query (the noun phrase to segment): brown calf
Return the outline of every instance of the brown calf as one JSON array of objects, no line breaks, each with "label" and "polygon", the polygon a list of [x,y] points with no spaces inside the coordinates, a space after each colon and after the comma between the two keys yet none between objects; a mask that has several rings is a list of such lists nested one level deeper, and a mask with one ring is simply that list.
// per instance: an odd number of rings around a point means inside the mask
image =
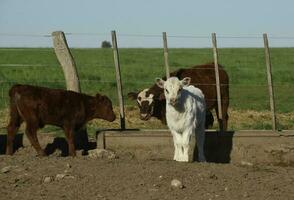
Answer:
[{"label": "brown calf", "polygon": [[12,155],[13,151],[13,142],[16,133],[22,122],[26,122],[26,128],[25,133],[32,145],[40,156],[46,155],[44,151],[39,144],[37,136],[37,130],[44,127],[46,125],[53,125],[63,128],[69,147],[69,155],[75,156],[75,148],[73,138],[74,130],[77,130],[83,127],[85,123],[95,118],[100,118],[111,122],[115,120],[115,114],[114,114],[111,101],[108,97],[98,94],[94,97],[87,95],[71,91],[26,85],[15,85],[9,90],[10,102],[10,120],[7,129],[8,132],[7,139],[6,155]]}]

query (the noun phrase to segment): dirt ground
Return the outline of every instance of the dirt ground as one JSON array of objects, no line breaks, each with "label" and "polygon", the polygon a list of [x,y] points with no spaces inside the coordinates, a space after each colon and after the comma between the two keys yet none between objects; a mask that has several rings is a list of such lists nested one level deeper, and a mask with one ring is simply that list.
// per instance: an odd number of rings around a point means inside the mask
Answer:
[{"label": "dirt ground", "polygon": [[[294,166],[289,167],[266,165],[198,163],[178,163],[170,160],[142,159],[136,158],[132,153],[124,152],[116,152],[116,158],[95,158],[81,155],[81,151],[78,152],[78,156],[74,158],[60,156],[60,150],[53,152],[50,156],[41,158],[36,156],[34,149],[24,139],[24,147],[18,149],[13,156],[0,155],[0,199],[51,199],[57,200],[62,199],[120,199],[207,199],[266,199],[270,200],[283,199],[294,199]],[[53,136],[41,135],[40,140],[43,147],[53,142]],[[174,178],[182,182],[184,188],[175,188],[171,187],[171,182]]]}]

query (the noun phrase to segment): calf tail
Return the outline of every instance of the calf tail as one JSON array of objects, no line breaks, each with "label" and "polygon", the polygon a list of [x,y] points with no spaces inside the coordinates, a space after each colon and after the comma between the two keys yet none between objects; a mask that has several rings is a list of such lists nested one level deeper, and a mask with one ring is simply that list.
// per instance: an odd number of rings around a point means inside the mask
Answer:
[{"label": "calf tail", "polygon": [[22,116],[21,111],[20,111],[18,103],[21,98],[21,96],[17,91],[17,85],[13,86],[9,91],[10,101],[10,114],[11,120],[17,120],[18,122],[22,121],[20,119]]},{"label": "calf tail", "polygon": [[18,89],[18,87],[21,85],[13,85],[9,91],[9,95],[12,99],[13,98]]}]

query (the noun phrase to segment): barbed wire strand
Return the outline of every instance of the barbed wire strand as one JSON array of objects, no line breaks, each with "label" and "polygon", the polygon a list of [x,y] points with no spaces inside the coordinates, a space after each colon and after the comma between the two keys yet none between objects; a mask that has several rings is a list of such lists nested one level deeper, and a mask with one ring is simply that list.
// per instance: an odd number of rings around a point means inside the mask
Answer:
[{"label": "barbed wire strand", "polygon": [[[230,84],[221,84],[221,86],[238,86],[245,87],[250,89],[250,87],[268,87],[268,84],[259,84],[241,83],[232,83]],[[111,81],[105,80],[87,79],[81,79],[80,82],[88,82],[107,83],[116,83],[116,81],[115,80]],[[148,84],[153,85],[154,83],[155,82],[147,81],[123,81],[124,84]],[[46,80],[40,81],[37,79],[36,78],[35,82],[40,83],[53,83],[60,82],[62,83],[66,81],[64,79],[56,80]],[[293,84],[289,84],[287,81],[286,86],[284,82],[278,82],[273,84],[276,87],[281,86],[281,87],[285,86],[286,87],[290,87],[294,86],[294,82]],[[18,80],[12,81],[3,80],[0,80],[0,83],[5,84],[5,83],[9,84],[18,82],[20,81]],[[192,83],[201,86],[215,86],[216,84],[214,83],[210,84],[202,83]],[[34,82],[31,80],[23,81],[23,80],[19,82],[32,83]]]},{"label": "barbed wire strand", "polygon": [[[0,63],[0,68],[3,67],[22,67],[26,68],[35,67],[41,67],[38,69],[32,69],[35,70],[41,70],[45,67],[50,70],[60,70],[60,65],[52,64],[53,65],[43,64],[18,64],[4,63]],[[78,63],[77,65],[78,69],[82,70],[82,67],[99,68],[101,68],[109,70],[115,70],[114,65],[106,64],[108,65],[98,65],[94,63]],[[240,70],[244,71],[245,70],[249,72],[252,70],[256,70],[256,66],[251,67],[247,65],[246,67],[242,66],[243,67],[235,67],[235,66],[239,66],[240,64],[244,65],[241,62],[236,65],[232,67],[228,67],[227,65],[223,65],[227,67],[225,68],[228,72],[231,70]],[[176,70],[182,68],[188,68],[192,66],[189,66],[184,65],[180,66],[170,65],[170,68]],[[157,64],[150,64],[149,68],[162,68],[164,67]],[[286,69],[280,70],[279,68],[279,72],[287,72],[290,71]],[[202,68],[197,68],[197,70],[209,70],[209,69],[208,69],[204,67]],[[260,69],[266,70],[265,66],[261,65]],[[122,62],[121,65],[122,67],[130,64],[127,64]],[[253,61],[245,61],[248,63],[256,63]],[[214,68],[210,68],[211,71],[215,69]],[[86,73],[81,71],[80,73]],[[124,70],[123,67],[122,70]]]},{"label": "barbed wire strand", "polygon": [[[1,34],[0,32],[0,36],[4,36],[23,37],[51,37],[51,33],[6,33],[2,32]],[[217,38],[224,39],[263,39],[262,34],[258,35],[259,34],[245,35],[223,35],[219,34],[221,35],[217,35]],[[162,34],[147,34],[127,33],[117,33],[118,38],[119,37],[135,37],[158,38],[162,38]],[[110,33],[86,32],[65,32],[65,35],[72,36],[109,36],[110,38]],[[172,34],[168,34],[167,37],[174,38],[188,38],[205,39],[209,39],[212,37],[209,35],[204,35],[188,34],[178,35]],[[276,40],[284,39],[293,40],[294,36],[285,36],[273,35],[269,35],[268,38],[271,39],[278,39]]]}]

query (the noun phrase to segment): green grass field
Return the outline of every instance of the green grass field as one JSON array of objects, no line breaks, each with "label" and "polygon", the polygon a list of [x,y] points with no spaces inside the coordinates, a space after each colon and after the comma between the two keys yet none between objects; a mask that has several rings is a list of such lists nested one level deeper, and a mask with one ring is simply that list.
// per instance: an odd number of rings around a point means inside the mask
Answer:
[{"label": "green grass field", "polygon": [[[251,110],[265,112],[269,110],[269,103],[266,73],[266,68],[264,58],[264,50],[260,48],[227,48],[223,49],[219,49],[219,61],[228,73],[230,78],[230,108],[241,112]],[[7,108],[8,90],[11,85],[17,83],[23,83],[46,86],[54,88],[65,88],[65,84],[61,68],[58,62],[53,49],[45,48],[17,49],[2,48],[0,51],[0,82],[1,86],[0,105],[0,109]],[[83,93],[94,94],[98,92],[108,95],[117,105],[115,74],[113,60],[112,49],[71,49],[72,53],[75,59],[77,65]],[[155,78],[163,76],[165,73],[163,65],[163,49],[145,49],[120,49],[120,58],[124,95],[131,91],[137,91],[152,85]],[[294,48],[272,48],[271,52],[274,88],[276,99],[276,105],[277,113],[282,114],[292,113],[294,109]],[[181,67],[188,67],[193,65],[211,62],[213,58],[211,49],[206,48],[202,49],[169,49],[169,55],[171,71]],[[127,105],[135,105],[134,103],[125,98]],[[267,124],[266,126],[261,125],[260,128],[269,128]],[[294,126],[294,120],[291,124],[290,128]],[[281,125],[282,128],[289,125]]]}]

